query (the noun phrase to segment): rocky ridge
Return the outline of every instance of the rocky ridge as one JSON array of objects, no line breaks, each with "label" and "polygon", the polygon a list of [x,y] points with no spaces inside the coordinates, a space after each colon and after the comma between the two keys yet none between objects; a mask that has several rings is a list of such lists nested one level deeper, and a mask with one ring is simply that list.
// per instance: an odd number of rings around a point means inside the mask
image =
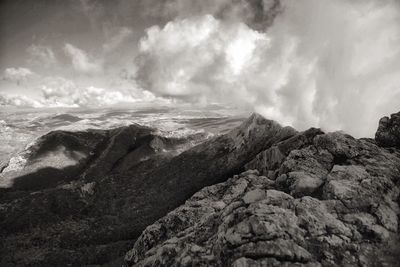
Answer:
[{"label": "rocky ridge", "polygon": [[281,126],[275,122],[265,119],[258,115],[253,115],[239,127],[226,134],[208,140],[179,154],[167,152],[169,147],[179,145],[181,141],[158,136],[153,129],[137,125],[106,131],[68,132],[54,132],[44,136],[30,150],[29,157],[22,169],[11,173],[15,176],[13,187],[0,191],[0,234],[3,241],[0,245],[0,265],[11,266],[49,266],[118,265],[122,256],[132,245],[146,227],[183,203],[196,192],[206,186],[225,181],[228,177],[243,170],[246,163],[258,153],[281,141],[291,137],[297,133],[293,128]]},{"label": "rocky ridge", "polygon": [[196,193],[181,206],[145,229],[130,251],[125,255],[125,266],[324,266],[398,266],[400,251],[399,219],[400,187],[399,113],[381,120],[375,139],[356,139],[342,132],[324,133],[317,129],[311,129],[276,143],[261,152],[244,166],[248,171],[233,176],[224,182],[206,187]]},{"label": "rocky ridge", "polygon": [[29,150],[22,168],[13,170],[8,164],[1,175],[11,175],[14,179],[11,188],[0,190],[0,266],[263,266],[397,266],[400,243],[399,237],[400,191],[400,148],[398,140],[399,114],[381,120],[375,139],[356,139],[341,132],[325,133],[315,127],[301,133],[255,114],[241,125],[226,134],[209,139],[181,153],[176,153],[176,148],[186,145],[187,140],[160,137],[154,129],[137,125],[104,131],[92,130],[81,132],[53,132],[40,138]]}]

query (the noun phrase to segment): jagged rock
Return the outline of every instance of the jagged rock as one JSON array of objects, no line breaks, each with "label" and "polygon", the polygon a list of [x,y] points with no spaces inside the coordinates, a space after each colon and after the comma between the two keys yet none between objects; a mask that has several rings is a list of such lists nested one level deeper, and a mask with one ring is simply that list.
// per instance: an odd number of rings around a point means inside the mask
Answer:
[{"label": "jagged rock", "polygon": [[[394,233],[379,223],[373,214],[356,212],[350,209],[339,213],[332,205],[333,199],[324,200],[308,196],[297,198],[273,189],[262,190],[253,188],[254,184],[249,182],[233,197],[226,199],[226,194],[243,180],[256,181],[244,177],[255,175],[247,173],[230,179],[226,182],[205,188],[197,193],[183,205],[147,228],[139,238],[131,251],[125,255],[126,266],[191,266],[195,265],[220,266],[230,265],[237,266],[267,266],[272,265],[321,266],[353,265],[362,260],[369,266],[374,266],[375,261],[395,267],[398,242],[387,247],[389,241],[398,237],[397,228]],[[211,203],[224,200],[227,205],[221,209],[212,208]],[[374,250],[374,255],[368,255],[366,251]],[[385,206],[383,197],[379,203]],[[398,215],[398,211],[390,210]],[[209,197],[208,192],[214,192]],[[394,224],[389,225],[392,230]]]},{"label": "jagged rock", "polygon": [[[183,205],[168,214],[146,229],[125,257],[125,266],[199,266],[350,266],[362,264],[364,266],[397,266],[400,243],[398,228],[400,189],[400,153],[396,150],[387,150],[378,146],[372,139],[357,139],[340,132],[324,134],[318,131],[313,131],[306,139],[303,133],[299,133],[274,145],[260,153],[246,165],[247,169],[256,167],[257,171],[249,170],[239,175],[235,175],[225,182],[202,189]],[[220,205],[218,209],[212,204],[223,201],[224,205]],[[169,229],[160,233],[157,229]],[[201,248],[193,252],[193,247]]]},{"label": "jagged rock", "polygon": [[[27,170],[31,164],[40,168],[31,168],[36,177],[62,177],[39,188],[25,187],[0,190],[0,265],[8,266],[25,265],[36,266],[122,265],[124,254],[126,266],[352,266],[361,264],[365,266],[396,266],[400,249],[399,227],[400,203],[400,151],[394,146],[389,149],[380,147],[380,142],[369,139],[356,139],[341,132],[325,133],[315,128],[300,133],[254,114],[238,128],[226,134],[208,140],[180,154],[170,151],[186,141],[158,136],[152,129],[135,125],[107,131],[92,131],[75,133],[63,132],[52,133],[42,138],[30,152],[32,156],[24,163]],[[79,155],[72,165],[74,170],[67,176],[63,160],[56,161],[57,173],[43,172],[39,166],[55,162],[45,162],[61,143],[65,148],[60,155]]]},{"label": "jagged rock", "polygon": [[289,190],[290,188],[290,193],[295,196],[299,196],[312,195],[324,182],[323,178],[320,176],[312,175],[297,171],[298,172],[290,172],[286,175],[288,175],[286,182],[290,185]]},{"label": "jagged rock", "polygon": [[375,138],[378,144],[385,147],[396,147],[400,148],[400,112],[398,113],[393,114],[389,117],[383,117],[379,122],[379,126],[375,136]]},{"label": "jagged rock", "polygon": [[307,146],[311,144],[313,139],[315,136],[323,134],[321,130],[313,128],[309,129],[309,130],[296,134],[289,138],[279,142],[270,148],[259,153],[256,157],[247,164],[245,166],[246,169],[255,169],[259,170],[262,174],[268,176],[269,178],[276,179],[277,177],[277,171],[286,157],[290,152]]}]

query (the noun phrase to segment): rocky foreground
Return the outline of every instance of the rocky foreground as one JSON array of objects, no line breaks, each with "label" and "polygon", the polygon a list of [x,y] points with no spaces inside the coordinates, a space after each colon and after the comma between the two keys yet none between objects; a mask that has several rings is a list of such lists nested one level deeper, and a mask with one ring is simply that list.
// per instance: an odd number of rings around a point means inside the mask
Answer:
[{"label": "rocky foreground", "polygon": [[12,179],[13,186],[0,192],[0,266],[80,266],[84,265],[135,266],[399,266],[400,258],[399,214],[400,209],[400,113],[381,119],[375,139],[357,139],[340,132],[326,133],[314,128],[300,133],[254,114],[239,127],[226,134],[206,141],[180,154],[172,153],[185,141],[160,137],[150,128],[135,125],[110,131],[92,131],[75,133],[55,132],[42,137],[30,151],[27,160],[19,171],[2,171],[3,178]]}]

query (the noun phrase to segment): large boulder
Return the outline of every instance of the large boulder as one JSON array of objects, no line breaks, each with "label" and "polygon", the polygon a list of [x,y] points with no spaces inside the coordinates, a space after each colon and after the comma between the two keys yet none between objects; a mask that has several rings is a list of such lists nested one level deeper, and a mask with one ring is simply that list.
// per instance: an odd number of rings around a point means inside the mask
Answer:
[{"label": "large boulder", "polygon": [[379,125],[375,138],[378,143],[382,146],[387,147],[395,147],[400,148],[400,112],[391,115],[389,119],[389,117],[384,117],[379,121]]}]

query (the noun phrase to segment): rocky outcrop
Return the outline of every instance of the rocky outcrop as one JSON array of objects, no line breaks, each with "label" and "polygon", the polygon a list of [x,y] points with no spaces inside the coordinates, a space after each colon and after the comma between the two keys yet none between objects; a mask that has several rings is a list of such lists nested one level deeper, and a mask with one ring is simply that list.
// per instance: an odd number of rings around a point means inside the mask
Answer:
[{"label": "rocky outcrop", "polygon": [[383,117],[379,122],[379,127],[375,138],[378,143],[382,146],[389,147],[395,147],[400,148],[400,112],[398,113],[393,114],[389,117]]},{"label": "rocky outcrop", "polygon": [[[104,131],[66,132],[59,131],[47,134],[31,147],[20,165],[23,169],[14,171],[13,186],[0,192],[0,266],[81,266],[85,265],[128,266],[373,266],[397,266],[400,243],[399,237],[400,193],[400,151],[396,141],[399,124],[393,117],[384,125],[379,127],[376,139],[357,139],[340,132],[326,133],[314,128],[300,133],[254,114],[239,127],[226,134],[209,139],[181,153],[175,152],[186,145],[186,140],[159,136],[154,129],[137,125]],[[12,173],[10,163],[1,173]]]},{"label": "rocky outcrop", "polygon": [[[125,258],[125,266],[398,266],[400,248],[399,222],[400,208],[400,151],[394,148],[388,149],[379,147],[381,126],[377,134],[377,141],[369,139],[357,139],[340,132],[324,133],[316,129],[311,129],[275,143],[260,153],[245,166],[249,170],[220,183],[201,189],[181,206],[145,229]],[[391,124],[389,132],[393,133],[398,126]]]},{"label": "rocky outcrop", "polygon": [[[46,135],[31,149],[30,156],[23,166],[23,170],[31,169],[30,173],[14,179],[14,186],[0,192],[0,237],[3,241],[0,248],[0,265],[9,266],[31,265],[36,266],[77,266],[93,264],[118,264],[118,260],[133,244],[145,228],[181,204],[199,190],[206,186],[225,181],[229,177],[244,170],[244,165],[259,153],[284,140],[289,139],[297,133],[294,129],[280,125],[255,114],[237,128],[226,134],[208,140],[180,154],[175,153],[177,147],[184,145],[185,140],[167,138],[157,135],[153,129],[136,125],[108,131],[68,132],[56,132]],[[66,161],[60,160],[50,168],[57,172],[49,172],[49,162],[62,145],[61,155],[69,159],[75,155],[80,155],[67,168],[63,165]],[[38,161],[43,168],[31,168]],[[37,187],[36,181],[44,181]]]}]

